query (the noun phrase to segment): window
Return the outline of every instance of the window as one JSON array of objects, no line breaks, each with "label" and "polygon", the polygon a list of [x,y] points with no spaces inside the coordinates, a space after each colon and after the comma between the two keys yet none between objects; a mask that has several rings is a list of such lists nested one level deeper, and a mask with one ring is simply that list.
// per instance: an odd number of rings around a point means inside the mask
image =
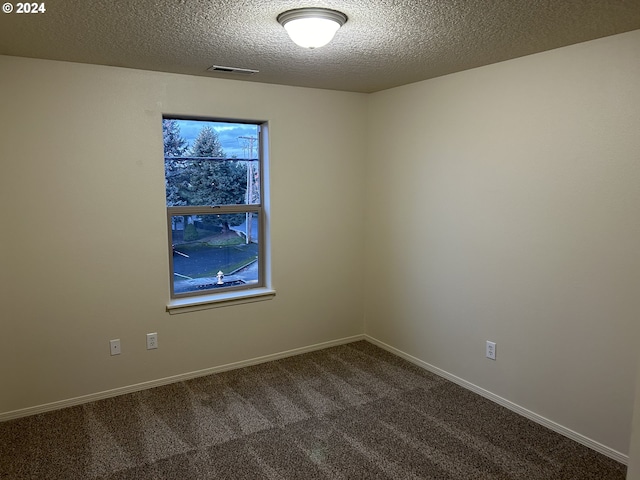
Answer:
[{"label": "window", "polygon": [[252,123],[170,118],[164,117],[163,122],[164,160],[169,248],[171,297],[175,299],[260,288],[265,286],[264,248],[265,222],[264,201],[263,124]]}]

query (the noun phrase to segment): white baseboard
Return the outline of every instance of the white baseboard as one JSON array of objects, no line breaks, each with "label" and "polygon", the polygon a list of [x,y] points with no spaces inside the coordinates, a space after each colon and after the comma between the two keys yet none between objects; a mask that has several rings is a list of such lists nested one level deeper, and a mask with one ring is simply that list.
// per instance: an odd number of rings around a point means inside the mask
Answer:
[{"label": "white baseboard", "polygon": [[626,455],[544,417],[465,380],[419,359],[400,350],[384,343],[366,334],[364,339],[424,369],[453,382],[490,400],[512,411],[548,428],[583,445],[607,456],[627,466],[630,458]]},{"label": "white baseboard", "polygon": [[312,345],[200,370],[96,393],[7,412],[0,414],[0,422],[83,404],[103,399],[144,390],[203,376],[263,363],[361,340],[366,340],[418,366],[480,395],[558,433],[626,465],[629,460],[628,456],[548,419],[480,387],[391,346],[384,343],[371,336],[362,334]]},{"label": "white baseboard", "polygon": [[187,380],[212,374],[259,364],[297,355],[357,341],[364,340],[366,335],[357,335],[312,345],[232,363],[150,381],[68,399],[7,412],[0,414],[0,422],[83,404],[103,399],[108,398]]}]

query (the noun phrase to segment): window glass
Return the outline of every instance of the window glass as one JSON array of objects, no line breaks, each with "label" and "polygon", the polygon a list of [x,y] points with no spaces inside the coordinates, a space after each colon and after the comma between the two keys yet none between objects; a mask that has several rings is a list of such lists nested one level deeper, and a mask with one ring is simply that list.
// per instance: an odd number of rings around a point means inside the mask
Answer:
[{"label": "window glass", "polygon": [[262,165],[260,125],[255,123],[238,123],[164,118],[163,123],[164,156],[166,200],[170,247],[171,287],[173,297],[202,294],[221,290],[250,288],[263,285],[261,244],[263,232],[261,226],[264,217],[261,194],[263,188],[261,174]]},{"label": "window glass", "polygon": [[259,231],[258,215],[252,213],[222,215],[212,214],[204,215],[172,216],[172,254],[174,277],[174,293],[182,293],[235,286],[255,285],[258,281]]}]

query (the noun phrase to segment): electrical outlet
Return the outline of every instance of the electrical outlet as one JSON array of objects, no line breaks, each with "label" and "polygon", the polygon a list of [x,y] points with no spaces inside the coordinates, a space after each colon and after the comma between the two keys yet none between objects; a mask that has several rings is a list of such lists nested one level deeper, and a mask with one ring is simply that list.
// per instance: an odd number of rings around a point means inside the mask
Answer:
[{"label": "electrical outlet", "polygon": [[158,334],[156,333],[148,333],[147,336],[147,348],[148,350],[153,349],[157,349],[158,347]]},{"label": "electrical outlet", "polygon": [[496,344],[495,342],[487,341],[486,344],[486,357],[493,360],[496,360]]},{"label": "electrical outlet", "polygon": [[111,356],[117,355],[121,355],[121,350],[120,339],[112,339],[114,340],[110,340],[110,352]]}]

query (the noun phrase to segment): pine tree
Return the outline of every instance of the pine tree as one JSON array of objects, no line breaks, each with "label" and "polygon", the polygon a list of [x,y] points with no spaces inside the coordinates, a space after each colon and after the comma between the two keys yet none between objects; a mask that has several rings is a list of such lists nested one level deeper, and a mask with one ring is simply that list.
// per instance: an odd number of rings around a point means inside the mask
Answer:
[{"label": "pine tree", "polygon": [[163,125],[164,155],[165,157],[172,156],[182,156],[188,150],[188,142],[180,134],[180,127],[176,120],[170,119],[163,119]]},{"label": "pine tree", "polygon": [[[245,163],[231,160],[204,160],[200,161],[194,160],[190,171],[188,204],[195,205],[232,205],[245,203],[247,170]],[[226,156],[219,140],[218,133],[207,125],[199,133],[191,149],[191,155],[195,157],[206,157],[225,158]],[[207,216],[205,223],[213,223],[221,228],[226,233],[231,225],[240,225],[245,219],[245,214],[227,214],[212,221],[211,216]]]},{"label": "pine tree", "polygon": [[186,205],[187,203],[184,193],[188,185],[189,174],[188,173],[188,166],[186,161],[173,159],[170,157],[179,157],[184,155],[188,148],[188,142],[180,135],[180,126],[176,120],[168,119],[163,119],[162,129],[163,129],[165,176],[166,196],[167,206],[177,206]]},{"label": "pine tree", "polygon": [[191,149],[192,156],[199,157],[215,157],[224,158],[225,154],[219,140],[217,132],[208,126],[204,126],[200,131]]}]

